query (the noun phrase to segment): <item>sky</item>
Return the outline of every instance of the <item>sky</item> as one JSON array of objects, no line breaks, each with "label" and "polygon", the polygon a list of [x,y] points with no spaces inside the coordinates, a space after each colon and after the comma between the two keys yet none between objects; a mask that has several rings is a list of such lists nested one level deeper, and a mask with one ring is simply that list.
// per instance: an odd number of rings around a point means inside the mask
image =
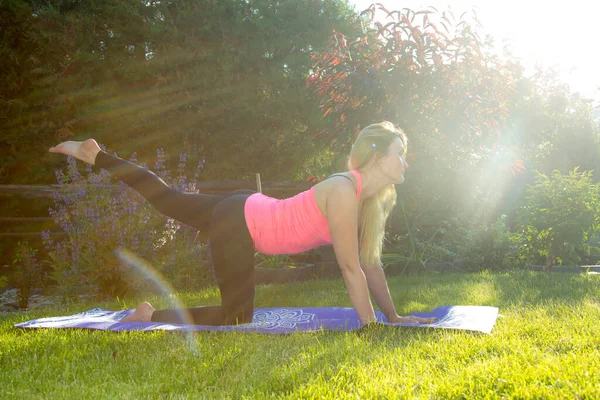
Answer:
[{"label": "sky", "polygon": [[594,104],[600,105],[600,24],[600,3],[596,0],[589,1],[575,0],[567,2],[562,0],[548,1],[486,1],[477,3],[465,1],[436,2],[385,0],[348,0],[358,10],[364,10],[374,2],[383,4],[388,10],[398,10],[407,7],[413,10],[424,9],[430,5],[441,11],[450,6],[457,18],[463,12],[475,9],[483,28],[483,32],[494,37],[497,49],[500,54],[504,45],[509,44],[513,55],[521,60],[527,76],[533,74],[537,65],[547,68],[552,66],[559,72],[561,80],[568,84],[572,92],[578,92],[583,96],[594,100]]}]

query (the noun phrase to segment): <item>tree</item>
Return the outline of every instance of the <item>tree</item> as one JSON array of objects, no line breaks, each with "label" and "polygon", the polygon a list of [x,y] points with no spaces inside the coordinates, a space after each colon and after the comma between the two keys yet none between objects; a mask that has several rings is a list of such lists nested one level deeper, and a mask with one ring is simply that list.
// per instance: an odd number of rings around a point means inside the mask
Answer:
[{"label": "tree", "polygon": [[97,1],[93,0],[30,2],[22,0],[10,0],[0,5],[0,23],[5,27],[0,46],[2,81],[2,129],[8,133],[0,139],[0,150],[6,155],[0,162],[0,182],[52,182],[53,169],[61,162],[46,153],[47,147],[59,140],[78,140],[93,136],[126,157],[137,150],[140,160],[152,165],[155,147],[165,147],[169,166],[177,164],[180,149],[189,154],[191,163],[205,159],[204,179],[240,179],[252,177],[255,172],[262,172],[265,179],[282,179],[303,173],[305,157],[323,150],[304,138],[321,122],[310,92],[304,84],[311,63],[309,55],[325,46],[328,34],[334,29],[351,35],[354,28],[346,21],[354,13],[343,0],[277,1],[255,0],[192,1],[188,0],[149,1],[129,0]]},{"label": "tree", "polygon": [[[364,26],[374,26],[357,38],[336,32],[332,35],[327,48],[313,55],[313,70],[306,83],[318,94],[323,116],[331,123],[316,136],[324,141],[333,141],[340,154],[345,154],[361,128],[376,121],[389,120],[403,128],[409,134],[409,176],[402,188],[401,197],[413,215],[424,216],[433,209],[443,214],[472,202],[465,193],[473,193],[473,183],[481,180],[482,164],[489,161],[496,153],[505,151],[498,136],[509,112],[504,103],[514,91],[516,69],[512,64],[502,62],[488,50],[489,42],[484,43],[478,35],[476,15],[472,24],[463,15],[457,20],[450,11],[440,13],[436,9],[389,11],[380,5],[372,5],[354,23]],[[523,168],[518,160],[506,160],[497,167],[509,174]],[[376,8],[387,14],[386,23],[372,22]]]},{"label": "tree", "polygon": [[577,166],[582,170],[597,170],[600,166],[598,159],[599,154],[600,130],[598,124],[593,119],[591,101],[583,98],[577,93],[572,93],[567,85],[559,80],[556,71],[538,69],[535,75],[530,79],[523,78],[517,87],[518,91],[515,95],[515,101],[510,105],[511,113],[504,135],[515,143],[522,152],[522,156],[528,160],[532,168],[538,169],[545,174],[549,174],[556,169],[565,174]]},{"label": "tree", "polygon": [[[516,90],[509,98],[507,105],[509,115],[502,129],[502,141],[505,147],[512,149],[513,158],[522,159],[527,168],[525,173],[516,175],[498,208],[499,213],[507,214],[509,226],[515,227],[518,207],[526,206],[527,199],[525,195],[528,185],[533,185],[536,178],[534,170],[550,176],[555,171],[566,174],[576,168],[583,171],[600,171],[600,128],[597,121],[593,119],[591,101],[583,98],[578,93],[572,93],[567,85],[559,80],[555,71],[538,69],[532,77],[519,76],[516,86]],[[590,179],[598,182],[598,177],[590,174]]]}]

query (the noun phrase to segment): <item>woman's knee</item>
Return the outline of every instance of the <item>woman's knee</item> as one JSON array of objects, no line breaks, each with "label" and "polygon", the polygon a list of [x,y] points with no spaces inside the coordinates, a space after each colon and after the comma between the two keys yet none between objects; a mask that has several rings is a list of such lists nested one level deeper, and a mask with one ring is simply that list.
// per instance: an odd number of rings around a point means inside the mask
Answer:
[{"label": "woman's knee", "polygon": [[253,320],[253,310],[248,310],[248,311],[240,314],[234,315],[226,315],[225,320],[225,324],[228,325],[235,325],[240,324],[251,323]]}]

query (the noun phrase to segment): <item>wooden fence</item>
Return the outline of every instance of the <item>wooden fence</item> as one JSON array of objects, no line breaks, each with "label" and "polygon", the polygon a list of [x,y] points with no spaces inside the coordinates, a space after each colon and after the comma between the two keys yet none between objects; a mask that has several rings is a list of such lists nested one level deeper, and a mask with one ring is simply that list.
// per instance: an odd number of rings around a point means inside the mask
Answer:
[{"label": "wooden fence", "polygon": [[[200,193],[220,195],[224,195],[232,191],[241,189],[260,190],[263,194],[277,198],[284,198],[293,196],[312,187],[311,183],[299,181],[261,181],[257,176],[257,182],[240,181],[220,182],[200,182],[195,185]],[[47,207],[39,211],[34,216],[24,216],[6,215],[14,212],[14,207],[0,207],[0,237],[31,238],[41,236],[41,231],[50,228],[50,234],[54,236],[61,236],[66,235],[54,222],[52,218],[48,216]],[[0,185],[0,202],[5,203],[7,199],[18,200],[20,209],[27,208],[27,203],[40,202],[47,202],[49,206],[53,206],[52,200],[53,193],[66,194],[76,189],[68,185]],[[120,185],[110,185],[105,188],[111,191],[119,191],[123,189]],[[39,227],[28,231],[22,231],[14,228],[19,225],[31,228]],[[86,187],[81,185],[76,188]]]}]

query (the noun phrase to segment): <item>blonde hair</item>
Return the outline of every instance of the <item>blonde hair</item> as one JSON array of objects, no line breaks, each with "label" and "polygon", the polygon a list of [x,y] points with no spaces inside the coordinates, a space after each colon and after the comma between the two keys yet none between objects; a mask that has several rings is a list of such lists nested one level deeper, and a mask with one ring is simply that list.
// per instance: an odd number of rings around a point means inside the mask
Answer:
[{"label": "blonde hair", "polygon": [[[381,266],[381,256],[384,242],[386,221],[396,203],[397,195],[393,184],[389,184],[381,189],[374,195],[362,201],[359,207],[358,217],[359,256],[361,265],[366,268]],[[407,152],[407,138],[404,132],[389,121],[383,121],[366,127],[359,133],[352,147],[347,165],[348,170],[360,170],[370,161],[373,156],[381,156],[386,155],[390,144],[396,138],[400,138],[404,145],[404,151]]]}]

